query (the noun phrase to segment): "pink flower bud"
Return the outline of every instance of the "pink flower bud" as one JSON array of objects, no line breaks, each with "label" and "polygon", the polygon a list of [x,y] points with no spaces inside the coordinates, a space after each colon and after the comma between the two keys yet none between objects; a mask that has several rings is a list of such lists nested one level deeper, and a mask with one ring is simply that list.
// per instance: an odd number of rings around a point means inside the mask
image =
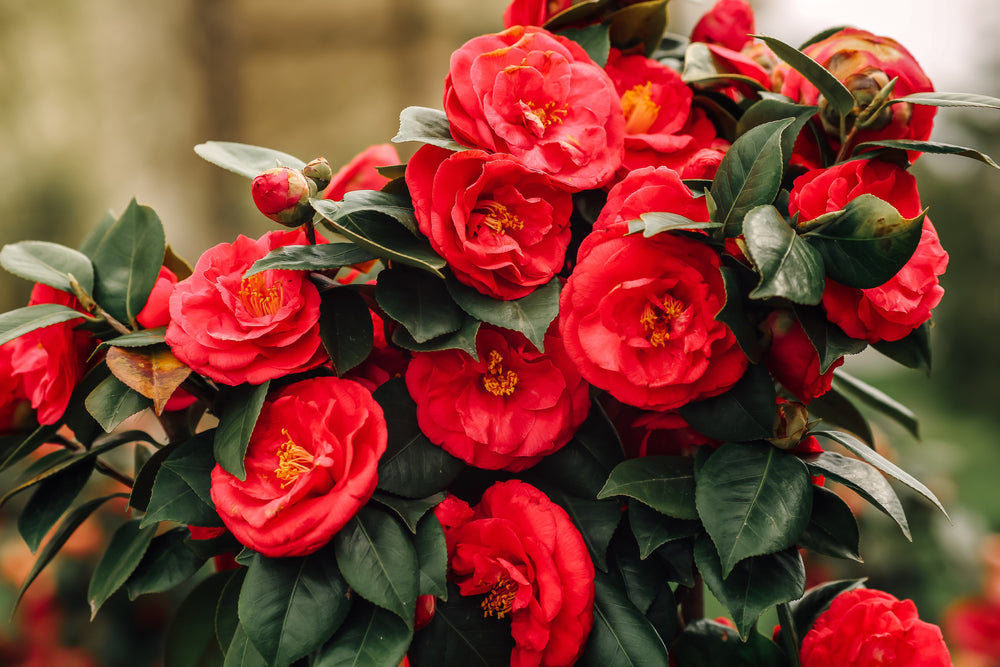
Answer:
[{"label": "pink flower bud", "polygon": [[746,0],[718,0],[711,10],[700,19],[692,31],[691,41],[717,44],[734,51],[739,51],[753,39],[749,36],[755,32],[755,21],[752,9]]},{"label": "pink flower bud", "polygon": [[297,170],[286,167],[277,167],[260,173],[253,181],[251,187],[253,200],[258,209],[270,219],[288,227],[296,227],[311,219],[314,213],[308,199],[316,194],[316,185]]}]

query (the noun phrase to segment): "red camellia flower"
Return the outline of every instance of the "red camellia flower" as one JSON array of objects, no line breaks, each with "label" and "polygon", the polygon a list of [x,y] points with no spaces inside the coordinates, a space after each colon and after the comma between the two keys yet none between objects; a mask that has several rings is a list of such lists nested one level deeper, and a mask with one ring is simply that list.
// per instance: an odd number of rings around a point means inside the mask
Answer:
[{"label": "red camellia flower", "polygon": [[482,326],[476,338],[478,361],[463,351],[454,349],[414,354],[405,374],[407,386],[417,406],[417,418],[421,430],[431,441],[470,464],[481,468],[517,471],[535,464],[544,456],[564,446],[586,417],[589,407],[588,387],[565,354],[557,328],[552,326],[544,339],[545,353],[538,352],[522,334],[508,330]]},{"label": "red camellia flower", "polygon": [[745,0],[718,0],[709,12],[702,16],[693,29],[691,35],[691,42],[702,42],[716,44],[735,51],[739,51],[753,39],[750,35],[755,34],[755,19],[752,8]]},{"label": "red camellia flower", "polygon": [[535,26],[542,26],[550,18],[570,7],[574,0],[513,0],[503,14],[504,27],[508,28],[519,25],[524,26],[530,25]]},{"label": "red camellia flower", "polygon": [[242,278],[253,263],[277,247],[307,244],[305,233],[300,230],[268,232],[257,241],[240,235],[233,244],[220,244],[206,251],[197,262],[193,275],[177,284],[169,300],[171,320],[166,332],[166,341],[177,358],[197,372],[223,384],[235,385],[247,382],[254,384],[318,366],[328,359],[320,339],[318,322],[320,297],[316,288],[301,271],[271,270]]},{"label": "red camellia flower", "polygon": [[444,529],[449,559],[449,575],[457,584],[463,596],[483,595],[484,617],[511,618],[511,632],[515,643],[510,659],[511,667],[560,667],[572,665],[580,655],[593,623],[594,568],[583,539],[565,511],[536,488],[517,479],[490,486],[474,508],[450,495],[434,510]]},{"label": "red camellia flower", "polygon": [[170,319],[169,310],[169,300],[174,287],[178,281],[177,275],[170,269],[161,265],[157,279],[144,307],[136,316],[136,320],[143,328],[154,328],[167,325]]},{"label": "red camellia flower", "polygon": [[770,333],[771,343],[766,356],[766,364],[772,376],[803,403],[807,403],[830,390],[835,369],[844,363],[844,357],[837,358],[824,373],[820,373],[820,359],[818,353],[793,312],[785,310],[775,310],[770,313],[763,325],[764,329]]},{"label": "red camellia flower", "polygon": [[801,659],[803,667],[950,667],[952,662],[938,626],[919,620],[915,604],[909,600],[901,601],[886,592],[868,589],[855,589],[840,594],[833,601],[828,610],[821,614],[802,641]]},{"label": "red camellia flower", "polygon": [[708,222],[709,216],[704,197],[696,197],[682,181],[678,173],[671,169],[647,167],[633,171],[609,191],[606,203],[594,224],[592,231],[604,233],[590,235],[584,241],[579,254],[585,254],[590,244],[602,241],[605,235],[622,236],[628,233],[628,223],[639,219],[642,214],[652,212],[668,212],[685,217],[695,222]]},{"label": "red camellia flower", "polygon": [[347,192],[359,190],[379,190],[390,180],[377,172],[377,167],[396,165],[401,162],[395,147],[390,144],[379,144],[371,146],[355,156],[350,162],[335,173],[329,183],[320,194],[320,198],[341,201]]},{"label": "red camellia flower", "polygon": [[[827,279],[823,302],[828,318],[850,336],[872,342],[900,340],[930,318],[932,309],[940,302],[944,291],[937,280],[947,269],[948,257],[930,220],[925,218],[921,238],[914,254],[898,273],[883,285],[868,289],[850,288]],[[825,213],[842,209],[853,199],[862,194],[872,194],[892,204],[903,217],[912,218],[920,214],[921,206],[915,180],[911,174],[897,165],[876,160],[855,160],[826,169],[810,171],[796,179],[790,197],[789,209],[792,214],[799,213],[801,223],[811,220]]]},{"label": "red camellia flower", "polygon": [[322,377],[292,383],[264,402],[245,456],[246,480],[241,481],[217,465],[211,475],[211,497],[227,529],[243,544],[268,557],[299,556],[312,553],[328,542],[369,499],[377,483],[377,464],[387,445],[387,428],[382,410],[368,391],[353,381],[332,377]]},{"label": "red camellia flower", "polygon": [[458,280],[491,297],[505,300],[523,297],[550,280],[563,265],[570,235],[571,194],[556,188],[547,175],[529,169],[510,155],[471,150],[454,153],[431,145],[424,145],[407,164],[406,178],[420,230],[427,236],[436,252],[445,258]]},{"label": "red camellia flower", "polygon": [[445,82],[444,106],[454,138],[464,145],[489,151],[510,153],[521,159],[528,167],[548,174],[565,189],[575,191],[599,187],[608,182],[621,164],[624,138],[624,121],[615,89],[607,75],[575,42],[533,26],[515,26],[502,32],[473,38],[452,55],[450,69]]}]

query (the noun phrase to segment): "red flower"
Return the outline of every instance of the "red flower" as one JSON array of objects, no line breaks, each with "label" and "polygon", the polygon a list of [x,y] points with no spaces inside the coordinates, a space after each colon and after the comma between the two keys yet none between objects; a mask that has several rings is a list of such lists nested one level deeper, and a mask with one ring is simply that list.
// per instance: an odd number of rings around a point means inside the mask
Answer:
[{"label": "red flower", "polygon": [[548,174],[565,189],[576,191],[598,187],[608,182],[621,164],[624,136],[624,121],[613,85],[607,75],[576,43],[537,27],[516,26],[502,32],[473,38],[454,53],[445,83],[444,106],[454,138],[462,144],[492,152],[512,153],[529,167]]},{"label": "red flower", "polygon": [[463,351],[455,349],[414,354],[405,375],[407,386],[417,405],[417,419],[422,432],[433,442],[470,464],[482,468],[518,471],[535,464],[544,456],[564,446],[586,417],[589,407],[588,387],[565,354],[556,327],[551,327],[544,340],[545,353],[538,352],[521,333],[483,326],[476,338],[477,361]]},{"label": "red flower", "polygon": [[328,359],[319,336],[319,292],[302,271],[271,270],[242,278],[250,266],[274,248],[306,243],[306,235],[300,230],[268,232],[257,241],[241,236],[232,244],[221,244],[205,252],[197,262],[193,275],[176,285],[169,301],[171,320],[166,333],[166,341],[177,358],[199,373],[223,384],[236,385],[245,382],[259,384],[270,379],[313,368]]},{"label": "red flower", "polygon": [[[39,424],[54,424],[61,418],[67,406],[72,392],[87,370],[86,361],[96,345],[87,332],[74,330],[75,326],[81,322],[82,318],[51,325],[32,331],[10,342],[10,363],[24,393],[37,413]],[[58,304],[81,310],[78,300],[70,294],[42,284],[36,284],[31,293],[28,305],[49,304]]]},{"label": "red flower", "polygon": [[212,473],[211,497],[227,529],[243,544],[268,557],[298,556],[312,553],[328,542],[369,499],[377,483],[377,464],[387,445],[387,431],[383,412],[368,391],[355,382],[331,377],[323,377],[292,383],[264,402],[245,456],[246,478],[243,482],[217,465]]},{"label": "red flower", "polygon": [[618,431],[626,457],[631,458],[650,456],[680,456],[693,455],[698,447],[705,445],[716,449],[722,443],[706,436],[692,428],[676,410],[652,411],[641,410],[621,403],[606,394],[602,398],[602,405]]},{"label": "red flower", "polygon": [[429,239],[436,252],[447,260],[457,279],[496,299],[513,299],[525,296],[539,286],[548,282],[563,265],[570,235],[571,194],[557,189],[547,176],[527,168],[518,160],[507,154],[489,154],[477,149],[455,153],[428,144],[417,151],[407,166],[406,178],[420,229]]},{"label": "red flower", "polygon": [[296,227],[312,218],[313,212],[309,199],[316,195],[315,184],[310,182],[300,171],[287,167],[276,167],[258,174],[251,183],[251,192],[253,200],[259,211],[272,220],[287,226]]},{"label": "red flower", "polygon": [[594,568],[583,539],[565,511],[536,488],[516,479],[489,486],[476,508],[450,495],[434,510],[444,529],[449,558],[449,574],[456,582],[462,595],[485,595],[482,605],[486,617],[511,618],[511,632],[515,643],[510,660],[512,667],[558,667],[572,665],[580,655],[593,622]]},{"label": "red flower", "polygon": [[[940,302],[944,291],[937,280],[947,267],[948,258],[929,219],[924,219],[921,239],[914,254],[898,273],[883,285],[868,289],[849,288],[828,279],[822,302],[829,319],[850,336],[872,342],[900,340],[930,318],[932,309]],[[802,222],[814,219],[827,212],[839,210],[860,194],[872,194],[890,203],[906,218],[916,217],[922,211],[915,179],[905,170],[893,164],[875,160],[856,160],[825,169],[810,171],[796,179],[790,197],[789,209],[792,214],[799,213]]]},{"label": "red flower", "polygon": [[400,160],[396,150],[391,144],[380,144],[371,146],[355,156],[350,162],[339,170],[320,194],[320,198],[341,201],[347,192],[359,190],[379,190],[390,180],[379,173],[376,168],[382,166],[390,166],[399,164]]},{"label": "red flower", "polygon": [[818,353],[794,313],[784,310],[775,310],[770,313],[763,326],[771,334],[771,344],[766,357],[766,364],[773,377],[802,402],[807,404],[813,399],[824,394],[830,390],[835,369],[844,363],[844,358],[840,357],[832,363],[825,373],[820,373],[820,359]]},{"label": "red flower", "polygon": [[691,34],[691,41],[717,44],[738,52],[752,40],[751,35],[755,33],[755,19],[752,8],[745,0],[718,0],[709,12],[703,15],[694,27]]},{"label": "red flower", "polygon": [[161,266],[157,279],[144,307],[136,317],[136,321],[144,328],[154,328],[167,325],[170,319],[169,310],[169,300],[174,287],[179,280],[174,272],[165,266]]},{"label": "red flower", "polygon": [[509,28],[513,26],[522,25],[542,26],[547,20],[571,6],[573,0],[513,0],[503,14],[504,27]]},{"label": "red flower", "polygon": [[14,369],[12,363],[13,341],[0,346],[0,435],[12,434],[20,430],[24,419],[30,411],[27,407],[28,403],[18,377],[14,373]]},{"label": "red flower", "polygon": [[628,221],[647,211],[679,213],[697,221],[707,220],[703,200],[695,200],[673,171],[663,168],[635,172],[613,188],[592,233],[582,242],[577,265],[562,292],[560,302],[560,328],[567,351],[585,379],[628,404],[646,409],[666,410],[725,392],[741,377],[748,363],[729,328],[714,318],[726,301],[718,254],[706,244],[688,237],[664,233],[646,239],[640,234],[624,236]]},{"label": "red flower", "polygon": [[901,601],[886,592],[868,589],[855,589],[840,594],[834,600],[827,611],[820,615],[813,627],[803,638],[801,656],[803,667],[940,667],[950,667],[952,662],[938,626],[919,620],[915,604],[909,600]]}]

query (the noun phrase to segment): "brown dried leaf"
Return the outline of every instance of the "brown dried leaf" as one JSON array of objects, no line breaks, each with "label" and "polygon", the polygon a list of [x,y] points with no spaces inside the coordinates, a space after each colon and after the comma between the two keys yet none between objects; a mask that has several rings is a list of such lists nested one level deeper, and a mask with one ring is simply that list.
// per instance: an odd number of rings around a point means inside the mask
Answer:
[{"label": "brown dried leaf", "polygon": [[114,376],[135,391],[154,402],[154,410],[157,415],[161,415],[167,401],[173,393],[191,373],[191,369],[178,360],[164,344],[140,348],[127,348],[111,347],[107,355],[107,364]]}]

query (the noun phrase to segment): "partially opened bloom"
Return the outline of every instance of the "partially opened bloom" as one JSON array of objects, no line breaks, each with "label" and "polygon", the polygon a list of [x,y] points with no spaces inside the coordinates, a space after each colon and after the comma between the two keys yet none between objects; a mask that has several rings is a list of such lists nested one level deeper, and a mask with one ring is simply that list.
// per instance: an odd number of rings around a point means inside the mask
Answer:
[{"label": "partially opened bloom", "polygon": [[832,385],[834,370],[845,362],[842,356],[835,360],[825,372],[821,372],[821,362],[818,352],[793,312],[786,310],[773,310],[762,326],[770,335],[770,344],[765,359],[768,369],[774,378],[803,403],[807,403],[829,391]]},{"label": "partially opened bloom", "polygon": [[572,665],[579,657],[593,624],[594,567],[583,539],[565,511],[536,488],[518,480],[511,480],[489,486],[475,508],[450,495],[434,510],[444,529],[449,559],[449,577],[456,582],[463,596],[484,596],[482,604],[487,622],[498,622],[508,616],[515,645],[510,656],[511,667],[562,667]]},{"label": "partially opened bloom", "polygon": [[244,482],[217,465],[212,473],[211,497],[226,526],[242,544],[268,557],[309,555],[327,543],[369,499],[377,483],[377,464],[387,445],[387,429],[383,412],[368,390],[352,381],[328,376],[292,383],[264,402],[245,456],[246,478]]},{"label": "partially opened bloom", "polygon": [[691,41],[717,44],[738,52],[752,40],[751,36],[755,31],[755,19],[752,9],[746,0],[717,0],[712,9],[701,17],[692,30]]}]

